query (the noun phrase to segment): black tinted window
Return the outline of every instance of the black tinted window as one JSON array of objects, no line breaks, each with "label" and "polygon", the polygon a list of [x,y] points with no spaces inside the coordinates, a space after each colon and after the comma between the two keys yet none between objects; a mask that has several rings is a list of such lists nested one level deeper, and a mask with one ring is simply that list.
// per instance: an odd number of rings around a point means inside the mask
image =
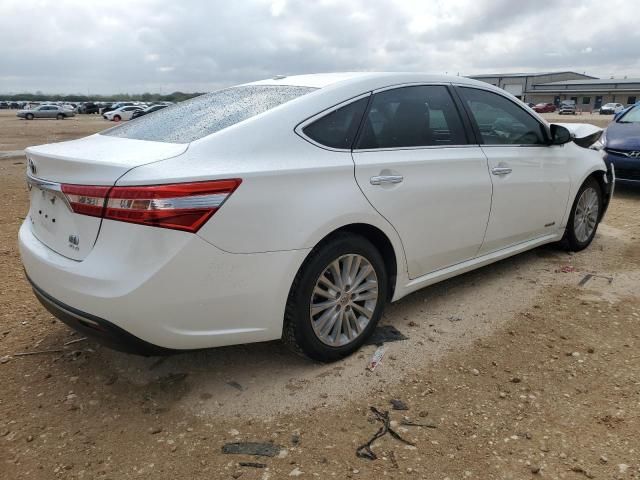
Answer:
[{"label": "black tinted window", "polygon": [[103,135],[125,138],[174,143],[188,143],[216,132],[264,112],[303,95],[315,90],[315,88],[294,86],[249,85],[229,88],[194,98],[163,109],[152,115],[139,117],[135,122],[127,123],[105,131]]},{"label": "black tinted window", "polygon": [[513,102],[501,95],[483,90],[468,88],[461,88],[465,100],[478,126],[484,144],[518,144],[523,145],[546,144],[542,125],[534,118]]},{"label": "black tinted window", "polygon": [[336,109],[304,128],[303,131],[308,137],[321,144],[332,148],[351,149],[359,125],[363,114],[367,104],[368,98],[363,98],[340,108]]},{"label": "black tinted window", "polygon": [[364,121],[358,147],[362,149],[458,145],[467,143],[464,128],[454,103],[446,87],[442,86],[417,86],[394,89],[375,94]]}]

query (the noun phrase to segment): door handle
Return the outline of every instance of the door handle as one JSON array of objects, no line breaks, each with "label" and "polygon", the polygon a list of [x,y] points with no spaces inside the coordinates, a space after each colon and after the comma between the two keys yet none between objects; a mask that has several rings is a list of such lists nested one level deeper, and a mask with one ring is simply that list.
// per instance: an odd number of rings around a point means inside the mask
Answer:
[{"label": "door handle", "polygon": [[491,169],[491,173],[495,175],[500,175],[498,176],[506,175],[512,172],[512,169],[509,167],[494,167]]},{"label": "door handle", "polygon": [[395,184],[403,182],[403,176],[399,175],[387,175],[383,176],[374,176],[370,178],[370,182],[372,185]]}]

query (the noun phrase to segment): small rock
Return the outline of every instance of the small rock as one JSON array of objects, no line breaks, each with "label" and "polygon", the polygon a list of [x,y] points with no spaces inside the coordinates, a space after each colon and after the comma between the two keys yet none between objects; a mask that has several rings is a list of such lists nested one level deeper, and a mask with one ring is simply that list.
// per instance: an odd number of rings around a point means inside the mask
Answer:
[{"label": "small rock", "polygon": [[305,472],[301,471],[298,467],[295,467],[289,474],[289,476],[293,477],[297,477],[302,475]]},{"label": "small rock", "polygon": [[532,465],[531,468],[531,472],[534,474],[539,474],[541,469],[540,466],[536,465]]},{"label": "small rock", "polygon": [[412,327],[416,327],[419,325],[416,322],[412,321],[411,320],[408,324],[408,326]]},{"label": "small rock", "polygon": [[5,364],[9,362],[11,358],[11,357],[7,355],[5,356],[0,357],[0,364]]},{"label": "small rock", "polygon": [[152,434],[157,434],[161,432],[162,432],[162,427],[157,426],[149,428],[149,433]]},{"label": "small rock", "polygon": [[291,437],[291,443],[295,445],[298,445],[300,441],[300,435],[296,433],[293,433]]},{"label": "small rock", "polygon": [[26,441],[28,442],[32,442],[34,439],[35,438],[31,435],[30,435],[26,437]]},{"label": "small rock", "polygon": [[501,392],[503,391],[499,392],[499,397],[503,399],[507,397],[507,396],[506,392]]},{"label": "small rock", "polygon": [[517,377],[512,377],[510,381],[512,383],[519,383],[523,380],[521,378],[516,376]]},{"label": "small rock", "polygon": [[474,368],[474,369],[471,370],[471,372],[474,376],[478,376],[480,374],[479,370]]},{"label": "small rock", "polygon": [[390,402],[391,403],[394,410],[402,411],[407,410],[409,409],[407,405],[401,400],[397,399],[391,399]]},{"label": "small rock", "polygon": [[600,463],[605,464],[608,462],[608,457],[607,457],[604,455],[602,455],[599,459]]},{"label": "small rock", "polygon": [[623,464],[617,464],[619,472],[619,473],[623,474],[626,473],[629,467],[629,465],[621,463]]}]

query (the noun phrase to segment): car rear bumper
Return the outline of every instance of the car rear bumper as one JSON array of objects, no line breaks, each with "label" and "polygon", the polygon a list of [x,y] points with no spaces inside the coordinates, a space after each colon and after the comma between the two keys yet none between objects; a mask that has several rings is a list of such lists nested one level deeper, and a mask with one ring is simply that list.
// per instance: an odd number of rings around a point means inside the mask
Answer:
[{"label": "car rear bumper", "polygon": [[46,309],[57,318],[75,330],[115,350],[143,355],[163,355],[178,352],[178,350],[163,348],[145,341],[135,336],[111,322],[74,308],[63,303],[52,297],[41,289],[27,276],[31,284],[35,296]]},{"label": "car rear bumper", "polygon": [[104,220],[99,237],[90,253],[81,261],[71,260],[51,250],[35,237],[28,222],[23,223],[19,233],[19,246],[24,268],[38,298],[54,315],[75,328],[93,336],[102,336],[108,345],[134,345],[134,350],[160,352],[167,350],[186,350],[271,340],[280,338],[285,307],[291,283],[308,250],[301,250],[247,254],[233,254],[222,251],[196,235],[171,230]]}]

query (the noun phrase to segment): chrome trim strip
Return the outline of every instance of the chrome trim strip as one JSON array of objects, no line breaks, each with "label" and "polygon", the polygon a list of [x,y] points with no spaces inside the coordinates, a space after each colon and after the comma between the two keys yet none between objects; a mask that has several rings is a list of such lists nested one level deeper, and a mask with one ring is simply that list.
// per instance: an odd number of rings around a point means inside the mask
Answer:
[{"label": "chrome trim strip", "polygon": [[62,193],[62,189],[60,183],[53,182],[37,178],[28,173],[27,172],[26,177],[27,184],[31,187],[35,186],[43,190],[51,191],[56,192]]}]

